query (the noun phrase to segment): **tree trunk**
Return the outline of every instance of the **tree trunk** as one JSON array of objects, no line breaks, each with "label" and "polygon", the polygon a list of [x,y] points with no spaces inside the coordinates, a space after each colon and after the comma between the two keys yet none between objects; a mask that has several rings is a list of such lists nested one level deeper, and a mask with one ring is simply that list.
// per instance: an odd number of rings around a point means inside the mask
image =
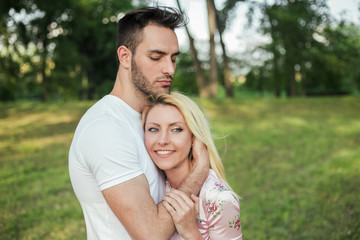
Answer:
[{"label": "tree trunk", "polygon": [[218,68],[215,49],[215,32],[217,28],[216,25],[216,11],[215,7],[214,0],[207,0],[208,21],[209,29],[209,33],[210,55],[210,84],[209,88],[210,92],[209,94],[211,98],[213,98],[217,96],[218,81]]},{"label": "tree trunk", "polygon": [[278,99],[281,95],[281,89],[282,91],[281,83],[281,79],[279,65],[279,55],[275,47],[273,47],[273,51],[272,49],[274,56],[273,62],[274,68],[273,72],[274,84],[275,95]]},{"label": "tree trunk", "polygon": [[227,55],[225,43],[224,43],[222,34],[225,29],[223,29],[219,26],[221,26],[219,22],[220,21],[218,13],[218,12],[215,8],[216,12],[216,20],[217,26],[219,33],[220,42],[222,50],[222,55],[224,71],[224,83],[225,87],[226,95],[228,98],[233,98],[233,87],[230,80],[231,74],[231,70],[229,64],[228,56]]},{"label": "tree trunk", "polygon": [[295,71],[295,58],[296,54],[294,50],[292,45],[287,42],[291,42],[288,40],[289,41],[285,41],[284,46],[286,51],[285,58],[285,65],[286,71],[285,69],[286,77],[286,86],[287,96],[292,97],[296,96],[296,90]]},{"label": "tree trunk", "polygon": [[224,43],[223,41],[222,34],[219,30],[220,41],[223,55],[222,54],[223,59],[224,73],[224,83],[226,92],[226,96],[229,98],[233,98],[233,87],[230,80],[231,74],[231,70],[229,64],[228,57],[226,52],[226,48]]},{"label": "tree trunk", "polygon": [[[302,97],[306,97],[307,96],[307,92],[306,83],[307,77],[305,71],[301,71],[302,75],[302,78],[300,83],[301,89],[301,93]],[[304,69],[304,68],[305,67],[301,68]]]},{"label": "tree trunk", "polygon": [[287,96],[291,97],[295,97],[296,95],[296,86],[295,75],[294,64],[288,63],[287,66],[287,72],[286,76],[287,80]]},{"label": "tree trunk", "polygon": [[291,67],[290,65],[289,72],[290,70],[289,74],[290,88],[290,96],[295,97],[297,94],[296,87],[295,74],[294,65]]},{"label": "tree trunk", "polygon": [[44,51],[41,55],[41,62],[42,60],[41,67],[41,75],[42,79],[41,86],[41,100],[42,102],[46,102],[48,100],[49,86],[48,79],[46,75],[46,68],[47,52],[47,48],[48,40],[46,36],[45,35],[43,42],[43,51]]},{"label": "tree trunk", "polygon": [[[209,97],[206,85],[206,78],[203,69],[202,69],[200,60],[198,59],[198,55],[196,47],[195,49],[194,39],[191,35],[186,25],[185,28],[188,38],[189,38],[190,50],[194,60],[194,65],[196,73],[196,80],[199,92],[199,96],[202,98],[207,98]],[[180,11],[182,13],[181,7],[179,1],[180,0],[176,0],[177,4]]]},{"label": "tree trunk", "polygon": [[86,74],[88,82],[87,94],[87,98],[88,100],[92,100],[96,99],[96,95],[95,90],[96,84],[94,76],[94,70],[92,70],[96,68],[91,68],[93,69],[87,69],[86,72],[88,74]]}]

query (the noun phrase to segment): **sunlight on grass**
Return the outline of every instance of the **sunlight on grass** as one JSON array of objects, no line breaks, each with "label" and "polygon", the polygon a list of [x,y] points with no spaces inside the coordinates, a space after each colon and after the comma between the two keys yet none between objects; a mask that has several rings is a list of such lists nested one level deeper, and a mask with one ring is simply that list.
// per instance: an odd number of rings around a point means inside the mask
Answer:
[{"label": "sunlight on grass", "polygon": [[257,124],[252,124],[252,128],[257,130],[260,131],[264,131],[262,130],[266,131],[264,130],[270,129],[275,126],[273,124],[273,122],[265,120],[266,121],[261,121],[261,120],[256,123]]},{"label": "sunlight on grass", "polygon": [[62,122],[69,122],[74,121],[74,117],[69,115],[61,115],[59,116],[52,113],[38,113],[36,114],[29,114],[25,116],[27,117],[22,117],[18,118],[16,115],[13,117],[6,120],[8,121],[3,121],[7,126],[7,128],[14,129],[27,125],[34,124],[56,124]]},{"label": "sunlight on grass", "polygon": [[304,119],[297,117],[286,117],[280,120],[287,124],[297,127],[307,126],[305,125],[309,124]]},{"label": "sunlight on grass", "polygon": [[[207,112],[219,151],[223,159],[228,181],[236,192],[241,196],[241,217],[244,239],[281,239],[360,239],[360,97],[342,98],[274,99],[209,100],[196,99]],[[24,103],[0,104],[0,192],[6,194],[0,194],[0,235],[2,240],[23,239],[85,239],[85,226],[81,208],[72,190],[69,177],[67,160],[69,147],[76,126],[81,116],[93,102],[78,102],[80,103],[57,104]]]},{"label": "sunlight on grass", "polygon": [[72,139],[73,134],[72,133],[69,133],[65,134],[60,134],[51,136],[43,137],[32,139],[22,141],[18,144],[14,150],[16,151],[31,152],[37,151],[45,149],[51,145],[58,143],[63,143],[65,142],[70,143]]},{"label": "sunlight on grass", "polygon": [[358,132],[360,131],[360,120],[356,119],[358,120],[348,120],[341,125],[337,126],[336,126],[335,130],[338,134],[342,135],[346,135]]}]

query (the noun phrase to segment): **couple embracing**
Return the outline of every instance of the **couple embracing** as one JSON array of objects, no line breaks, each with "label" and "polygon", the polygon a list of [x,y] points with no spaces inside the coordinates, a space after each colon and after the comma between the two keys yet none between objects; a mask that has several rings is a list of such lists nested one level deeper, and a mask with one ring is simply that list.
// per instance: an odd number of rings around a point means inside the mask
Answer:
[{"label": "couple embracing", "polygon": [[177,10],[166,7],[146,7],[129,12],[118,22],[117,37],[117,48],[118,70],[113,90],[92,106],[84,115],[77,126],[69,152],[69,171],[73,188],[83,210],[87,232],[87,239],[242,239],[239,201],[237,196],[226,183],[223,166],[216,149],[206,120],[198,106],[189,98],[182,94],[170,91],[179,51],[178,41],[174,29],[185,25],[183,17]]}]

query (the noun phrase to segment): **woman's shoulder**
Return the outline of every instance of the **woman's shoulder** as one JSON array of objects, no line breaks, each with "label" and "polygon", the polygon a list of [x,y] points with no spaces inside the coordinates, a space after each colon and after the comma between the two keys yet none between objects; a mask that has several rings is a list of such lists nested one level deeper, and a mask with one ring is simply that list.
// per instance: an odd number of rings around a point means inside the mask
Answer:
[{"label": "woman's shoulder", "polygon": [[210,168],[208,177],[205,181],[200,193],[200,198],[206,202],[212,202],[220,200],[223,201],[230,201],[236,203],[238,202],[238,197],[236,193],[224,182],[219,179],[216,174],[212,169],[211,170]]}]

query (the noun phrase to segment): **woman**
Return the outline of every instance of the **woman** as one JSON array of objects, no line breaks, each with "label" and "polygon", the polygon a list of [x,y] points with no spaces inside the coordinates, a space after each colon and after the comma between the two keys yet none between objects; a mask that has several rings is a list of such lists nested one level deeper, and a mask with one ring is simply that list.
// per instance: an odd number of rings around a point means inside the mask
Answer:
[{"label": "woman", "polygon": [[[172,216],[178,233],[175,233],[172,239],[181,239],[185,238],[200,239],[242,239],[240,220],[240,210],[238,197],[226,183],[223,166],[214,143],[206,120],[203,114],[197,105],[189,98],[179,93],[173,92],[170,94],[160,94],[149,99],[149,102],[143,113],[143,125],[145,133],[145,145],[148,152],[153,161],[160,169],[164,171],[167,179],[168,194],[164,198],[164,205]],[[193,166],[192,149],[192,144],[198,144],[201,142],[206,145],[210,161],[210,166],[209,175],[207,179],[204,183],[199,195],[199,214],[196,221],[197,231],[193,231],[195,224],[188,226],[183,223],[189,223],[176,214],[181,213],[191,202],[189,198],[180,194],[175,190],[171,191],[171,189],[176,189],[189,174]]]}]

